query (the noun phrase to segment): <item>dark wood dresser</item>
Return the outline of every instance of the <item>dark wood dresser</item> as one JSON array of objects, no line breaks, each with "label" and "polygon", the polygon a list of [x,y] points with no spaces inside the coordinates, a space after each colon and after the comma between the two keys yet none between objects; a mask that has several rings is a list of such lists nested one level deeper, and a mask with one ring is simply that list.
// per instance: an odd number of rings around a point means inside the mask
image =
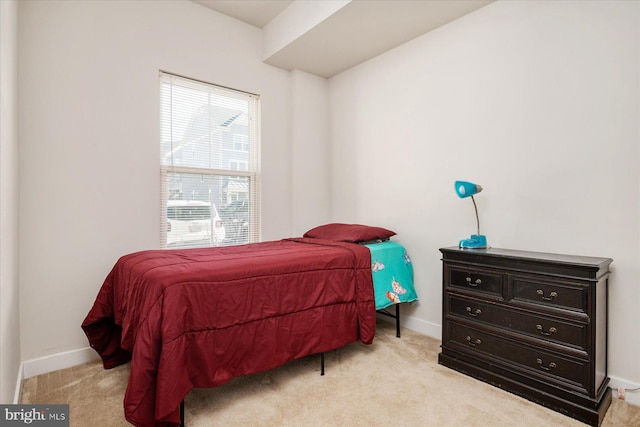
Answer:
[{"label": "dark wood dresser", "polygon": [[611,402],[611,392],[607,370],[607,296],[610,259],[498,249],[462,249],[451,247],[440,249],[443,256],[443,305],[442,346],[439,363],[523,397],[591,425],[599,426]]}]

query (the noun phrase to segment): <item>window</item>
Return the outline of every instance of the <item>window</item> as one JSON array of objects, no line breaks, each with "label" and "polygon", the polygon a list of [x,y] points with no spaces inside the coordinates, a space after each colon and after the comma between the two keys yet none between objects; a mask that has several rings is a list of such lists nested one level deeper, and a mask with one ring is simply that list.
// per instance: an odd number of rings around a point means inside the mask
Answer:
[{"label": "window", "polygon": [[245,135],[238,134],[234,134],[233,137],[233,142],[235,151],[236,150],[243,151],[247,151],[249,150],[248,137]]},{"label": "window", "polygon": [[160,123],[161,139],[160,143],[161,209],[161,248],[201,247],[252,243],[260,240],[259,191],[260,176],[259,157],[259,96],[189,79],[166,73],[160,73]]},{"label": "window", "polygon": [[234,170],[248,170],[248,166],[247,162],[237,161],[232,159],[229,163],[229,169]]}]

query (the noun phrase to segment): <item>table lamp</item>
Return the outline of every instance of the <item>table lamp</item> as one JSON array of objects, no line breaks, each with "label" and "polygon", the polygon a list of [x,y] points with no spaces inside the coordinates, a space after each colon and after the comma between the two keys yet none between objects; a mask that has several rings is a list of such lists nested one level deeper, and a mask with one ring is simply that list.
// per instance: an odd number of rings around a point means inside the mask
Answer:
[{"label": "table lamp", "polygon": [[471,197],[474,206],[477,223],[477,234],[472,234],[470,238],[461,240],[459,243],[460,248],[488,248],[486,236],[480,234],[480,225],[476,202],[473,196],[483,190],[482,187],[473,183],[464,181],[455,181],[455,190],[458,196],[461,198]]}]

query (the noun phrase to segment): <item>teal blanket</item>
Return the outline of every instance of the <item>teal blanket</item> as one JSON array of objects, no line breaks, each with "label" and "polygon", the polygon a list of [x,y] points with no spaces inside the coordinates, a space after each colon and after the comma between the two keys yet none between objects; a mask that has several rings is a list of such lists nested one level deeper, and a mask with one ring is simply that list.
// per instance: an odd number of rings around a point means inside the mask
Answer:
[{"label": "teal blanket", "polygon": [[403,246],[395,242],[389,241],[374,243],[365,245],[371,250],[372,272],[375,294],[376,310],[382,309],[397,303],[414,301],[418,298],[414,287],[413,278],[413,267],[409,256]]}]

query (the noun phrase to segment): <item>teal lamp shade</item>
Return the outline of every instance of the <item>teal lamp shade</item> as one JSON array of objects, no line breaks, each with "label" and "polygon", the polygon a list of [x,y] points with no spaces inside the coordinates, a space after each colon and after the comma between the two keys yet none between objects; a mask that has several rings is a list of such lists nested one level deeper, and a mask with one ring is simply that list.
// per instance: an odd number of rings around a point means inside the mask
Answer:
[{"label": "teal lamp shade", "polygon": [[467,248],[471,249],[488,248],[486,236],[480,234],[480,225],[476,202],[473,196],[482,191],[482,186],[466,181],[455,181],[455,190],[457,195],[461,198],[471,197],[474,206],[477,223],[477,234],[472,234],[470,238],[460,240],[459,245],[460,248]]},{"label": "teal lamp shade", "polygon": [[461,198],[470,197],[482,191],[482,187],[479,185],[464,181],[455,181],[455,190],[457,194]]}]

